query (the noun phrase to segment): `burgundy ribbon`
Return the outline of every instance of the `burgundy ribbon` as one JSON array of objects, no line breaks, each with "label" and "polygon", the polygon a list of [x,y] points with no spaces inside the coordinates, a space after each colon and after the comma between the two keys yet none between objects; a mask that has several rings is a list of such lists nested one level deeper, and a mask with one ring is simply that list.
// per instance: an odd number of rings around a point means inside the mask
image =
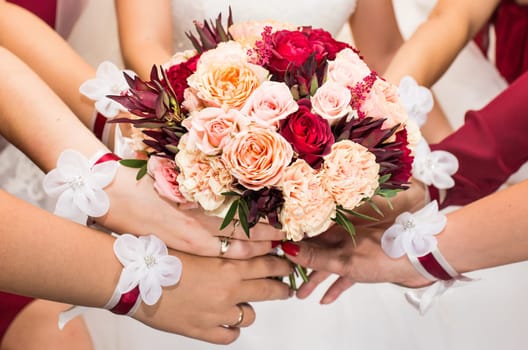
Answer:
[{"label": "burgundy ribbon", "polygon": [[95,165],[109,161],[117,161],[121,160],[121,158],[113,153],[110,152],[103,155],[99,158],[97,159],[93,165]]},{"label": "burgundy ribbon", "polygon": [[428,272],[435,277],[442,280],[449,280],[453,278],[442,266],[431,252],[425,255],[417,258],[419,262],[424,268]]},{"label": "burgundy ribbon", "polygon": [[116,314],[124,315],[129,313],[130,311],[135,305],[139,296],[139,287],[137,286],[129,292],[122,294],[119,301],[110,311]]},{"label": "burgundy ribbon", "polygon": [[97,111],[93,128],[94,135],[101,141],[103,140],[103,135],[105,127],[107,122],[107,118],[98,112]]}]

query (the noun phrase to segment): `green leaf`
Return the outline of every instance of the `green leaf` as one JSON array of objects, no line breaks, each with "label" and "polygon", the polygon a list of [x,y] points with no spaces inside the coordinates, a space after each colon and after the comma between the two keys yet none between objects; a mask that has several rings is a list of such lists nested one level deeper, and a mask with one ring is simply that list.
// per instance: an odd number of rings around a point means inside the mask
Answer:
[{"label": "green leaf", "polygon": [[311,80],[310,89],[310,94],[311,96],[315,95],[316,92],[319,86],[318,87],[318,82],[317,75],[314,75]]},{"label": "green leaf", "polygon": [[239,200],[238,212],[240,223],[247,237],[250,238],[250,233],[248,224],[248,220],[247,218],[249,213],[249,209],[248,205],[246,201],[242,199]]},{"label": "green leaf", "polygon": [[367,220],[374,221],[378,221],[378,219],[358,212],[353,210],[343,208],[342,206],[338,207],[338,210],[342,211],[357,217]]},{"label": "green leaf", "polygon": [[341,225],[350,235],[353,240],[355,241],[355,237],[356,233],[355,228],[351,221],[342,212],[338,210],[337,212],[336,210],[336,217],[334,220],[337,224]]},{"label": "green leaf", "polygon": [[121,165],[132,168],[141,168],[147,165],[147,160],[137,159],[123,159],[118,162],[121,164]]},{"label": "green leaf", "polygon": [[234,201],[233,202],[228,210],[220,227],[220,230],[222,230],[228,226],[231,222],[232,221],[239,206],[240,199],[239,201],[238,199]]},{"label": "green leaf", "polygon": [[377,213],[382,217],[384,217],[384,215],[380,208],[371,200],[368,201],[369,204],[376,212]]},{"label": "green leaf", "polygon": [[136,176],[136,180],[139,180],[144,177],[147,173],[147,163],[145,163],[139,170]]},{"label": "green leaf", "polygon": [[240,194],[236,192],[232,191],[229,191],[225,192],[220,193],[225,196],[240,196]]},{"label": "green leaf", "polygon": [[384,183],[390,179],[391,175],[392,174],[386,174],[381,177],[380,177],[378,181],[380,184]]}]

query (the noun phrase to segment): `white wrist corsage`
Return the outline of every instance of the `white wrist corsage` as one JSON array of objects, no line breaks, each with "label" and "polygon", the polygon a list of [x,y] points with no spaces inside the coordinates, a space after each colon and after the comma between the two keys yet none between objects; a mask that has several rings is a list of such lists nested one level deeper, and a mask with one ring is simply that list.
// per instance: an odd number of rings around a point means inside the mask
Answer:
[{"label": "white wrist corsage", "polygon": [[405,76],[400,81],[398,89],[399,97],[409,117],[413,119],[419,127],[423,126],[427,119],[427,114],[432,110],[434,103],[433,97],[431,92],[428,88],[418,85],[416,81],[410,76]]},{"label": "white wrist corsage", "polygon": [[457,171],[459,166],[458,160],[454,155],[449,152],[440,150],[435,151],[431,151],[426,141],[422,138],[415,148],[414,158],[412,172],[413,177],[428,186],[434,186],[440,190],[444,190],[453,187],[455,183],[452,177]]},{"label": "white wrist corsage", "polygon": [[96,77],[85,82],[80,87],[80,93],[92,100],[95,100],[95,107],[97,111],[107,118],[114,118],[121,111],[125,111],[119,103],[107,97],[109,95],[121,95],[127,92],[129,87],[124,76],[124,72],[133,77],[135,73],[129,70],[121,70],[114,63],[107,61],[103,61],[98,67],[96,73]]},{"label": "white wrist corsage", "polygon": [[85,225],[88,217],[99,217],[104,215],[108,212],[110,204],[109,198],[103,189],[112,182],[116,174],[119,163],[113,159],[95,164],[101,157],[102,153],[96,154],[91,161],[80,153],[74,150],[65,150],[59,157],[56,168],[52,170],[44,177],[43,188],[48,195],[58,197],[54,213],[59,216],[67,218]]}]

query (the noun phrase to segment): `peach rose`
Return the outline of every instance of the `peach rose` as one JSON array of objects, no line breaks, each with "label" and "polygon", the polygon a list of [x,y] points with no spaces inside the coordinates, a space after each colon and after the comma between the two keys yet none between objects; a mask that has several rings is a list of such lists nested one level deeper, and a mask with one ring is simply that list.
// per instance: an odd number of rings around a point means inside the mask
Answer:
[{"label": "peach rose", "polygon": [[232,108],[240,108],[246,101],[251,94],[268,76],[268,71],[257,65],[248,62],[248,58],[245,51],[240,44],[230,41],[231,42],[220,43],[217,48],[204,52],[198,62],[196,72],[188,78],[188,84],[199,99],[209,106],[219,107],[226,106]]},{"label": "peach rose", "polygon": [[356,52],[349,48],[345,48],[338,53],[335,60],[328,63],[328,80],[338,83],[349,88],[353,87],[371,73],[371,71],[364,61],[359,56]]},{"label": "peach rose", "polygon": [[330,81],[328,81],[321,86],[311,98],[312,107],[315,112],[316,113],[328,121],[330,125],[335,124],[338,120],[352,112],[352,109],[350,105],[351,99],[351,93],[349,89],[340,84]]},{"label": "peach rose", "polygon": [[227,197],[221,194],[232,190],[231,186],[233,179],[229,171],[218,157],[211,157],[199,151],[190,151],[185,145],[186,139],[185,135],[180,141],[179,146],[180,150],[175,157],[175,161],[180,173],[177,178],[180,191],[188,201],[198,202],[206,211],[216,210],[223,204]]},{"label": "peach rose", "polygon": [[314,236],[326,231],[332,224],[332,218],[335,218],[336,206],[332,196],[325,188],[322,184],[321,176],[307,163],[299,158],[296,162],[286,168],[281,182],[283,194],[284,202],[282,209],[279,215],[279,219],[282,224],[282,229],[286,234],[287,238],[295,241],[299,241],[306,235],[310,237]]},{"label": "peach rose", "polygon": [[399,100],[398,90],[396,86],[382,79],[378,78],[374,83],[371,90],[366,99],[361,106],[361,111],[365,113],[367,116],[377,118],[387,118],[382,127],[383,129],[387,129],[391,128],[397,124],[405,124],[408,118],[407,114],[404,107]]},{"label": "peach rose", "polygon": [[154,187],[155,189],[161,197],[169,200],[175,203],[182,204],[186,204],[186,208],[192,208],[196,206],[195,203],[189,202],[182,194],[179,189],[179,185],[177,180],[178,174],[175,162],[166,158],[153,156],[149,158],[147,167],[148,173],[154,180]]},{"label": "peach rose", "polygon": [[333,144],[331,153],[324,157],[323,170],[323,184],[332,195],[336,203],[347,209],[353,209],[360,204],[363,199],[372,197],[378,186],[379,170],[379,164],[376,163],[375,155],[366,148],[359,144],[349,140],[344,140]]},{"label": "peach rose", "polygon": [[205,107],[202,102],[198,97],[193,91],[191,88],[186,88],[183,93],[183,101],[181,105],[182,107],[190,113],[203,109]]},{"label": "peach rose", "polygon": [[232,135],[240,131],[241,126],[249,124],[248,119],[239,110],[231,109],[226,112],[223,108],[209,107],[195,113],[190,117],[184,120],[182,124],[189,130],[186,146],[190,149],[197,149],[208,155],[216,155],[221,153],[222,149],[230,140]]},{"label": "peach rose", "polygon": [[232,140],[226,145],[222,154],[222,159],[231,173],[239,182],[242,185],[249,189],[256,190],[262,189],[266,186],[273,186],[279,182],[285,169],[291,162],[293,155],[293,150],[290,144],[280,135],[274,131],[257,125],[250,125],[247,129],[243,130],[234,136]]},{"label": "peach rose", "polygon": [[297,27],[288,23],[271,20],[268,21],[256,21],[238,22],[229,27],[228,30],[234,40],[240,43],[245,47],[253,47],[256,41],[262,39],[262,33],[267,26],[271,27],[272,31],[285,30],[296,30]]},{"label": "peach rose", "polygon": [[281,82],[265,81],[253,92],[246,102],[241,111],[256,123],[266,127],[278,128],[279,121],[286,118],[289,115],[297,111],[299,107],[295,101],[287,85]]}]

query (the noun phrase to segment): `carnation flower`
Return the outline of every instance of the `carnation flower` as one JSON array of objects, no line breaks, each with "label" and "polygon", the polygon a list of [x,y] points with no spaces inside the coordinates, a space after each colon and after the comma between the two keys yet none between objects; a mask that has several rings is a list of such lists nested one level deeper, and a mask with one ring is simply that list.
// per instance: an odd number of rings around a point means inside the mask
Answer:
[{"label": "carnation flower", "polygon": [[317,235],[325,231],[331,226],[333,217],[335,219],[336,206],[333,197],[322,184],[322,177],[302,159],[299,159],[286,169],[281,184],[283,191],[284,203],[279,217],[282,224],[282,229],[286,234],[287,239],[298,241],[304,238],[305,234],[310,237]]},{"label": "carnation flower", "polygon": [[240,108],[251,94],[268,76],[268,71],[260,66],[248,62],[247,56],[245,51],[240,44],[231,41],[224,43],[220,43],[217,48],[204,52],[198,62],[196,72],[188,78],[188,84],[193,89],[196,94],[206,105],[218,107],[225,106],[233,108]]},{"label": "carnation flower", "polygon": [[215,210],[223,204],[226,198],[222,193],[230,191],[233,178],[220,159],[216,157],[211,157],[199,151],[193,151],[188,149],[185,145],[186,137],[182,137],[179,146],[180,150],[175,157],[175,161],[180,173],[177,178],[179,185],[179,190],[187,200],[197,202],[207,211]]},{"label": "carnation flower", "polygon": [[252,93],[241,111],[256,123],[266,127],[278,128],[279,122],[298,110],[298,106],[293,97],[288,87],[283,83],[266,81]]},{"label": "carnation flower", "polygon": [[234,136],[232,140],[225,147],[221,157],[226,166],[239,183],[249,189],[258,190],[268,186],[273,186],[279,182],[286,167],[291,162],[293,155],[293,151],[291,145],[280,135],[274,131],[257,125],[250,125],[247,129],[243,130]]},{"label": "carnation flower", "polygon": [[361,203],[363,199],[372,197],[378,186],[378,178],[379,166],[376,162],[375,156],[364,147],[350,140],[344,140],[334,144],[329,155],[324,157],[323,170],[323,184],[332,195],[336,203],[346,209],[353,209]]}]

